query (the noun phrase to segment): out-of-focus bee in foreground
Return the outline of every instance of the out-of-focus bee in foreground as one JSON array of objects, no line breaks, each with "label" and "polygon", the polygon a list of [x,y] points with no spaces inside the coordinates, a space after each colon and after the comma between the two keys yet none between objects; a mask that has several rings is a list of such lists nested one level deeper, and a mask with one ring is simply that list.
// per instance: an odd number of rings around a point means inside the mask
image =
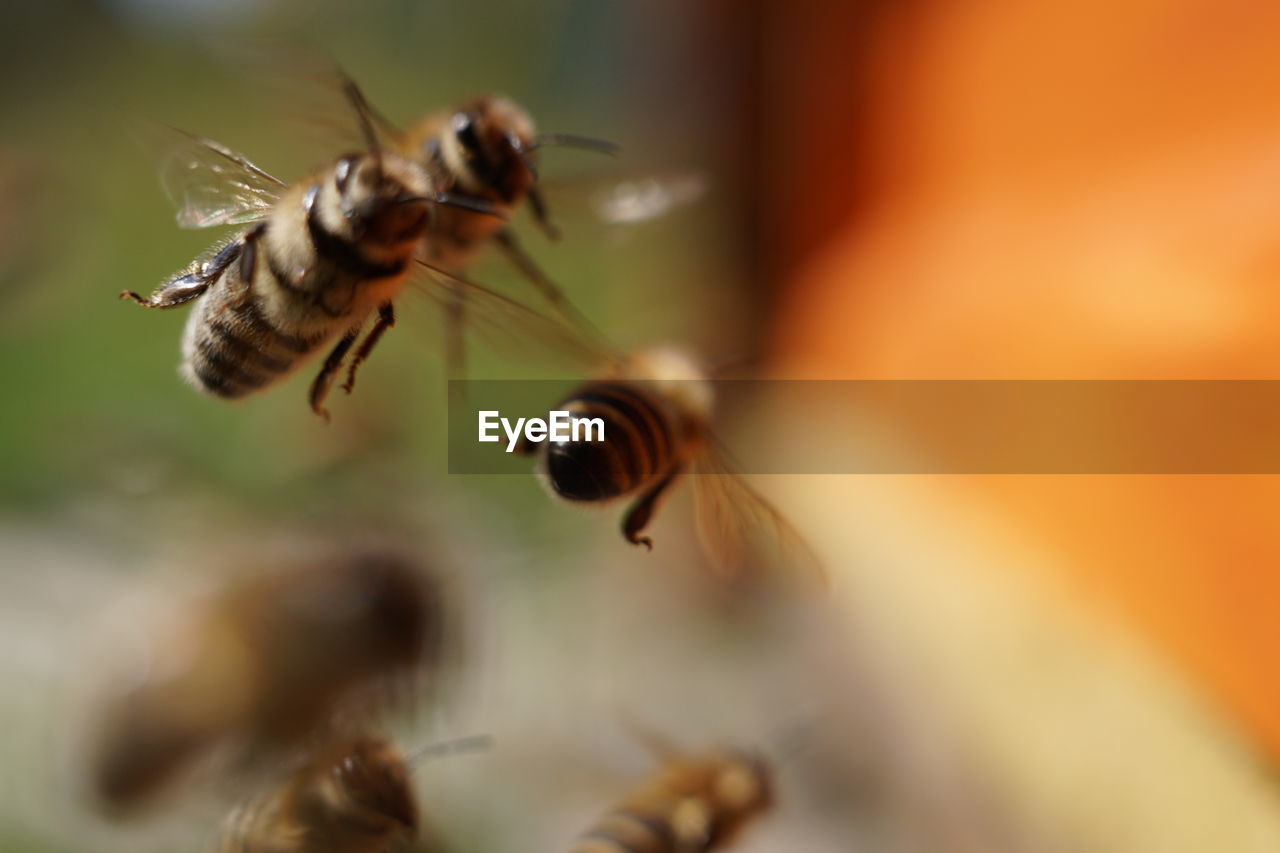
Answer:
[{"label": "out-of-focus bee in foreground", "polygon": [[225,820],[218,847],[219,853],[387,853],[401,849],[418,833],[419,815],[408,763],[398,747],[377,737],[364,736],[342,739],[328,745],[270,795],[238,807]]},{"label": "out-of-focus bee in foreground", "polygon": [[148,299],[131,290],[120,294],[148,308],[174,308],[199,299],[186,327],[182,347],[184,376],[199,390],[225,399],[239,398],[272,385],[314,356],[323,345],[339,337],[310,388],[309,401],[314,412],[328,418],[323,404],[332,383],[372,312],[378,318],[350,361],[344,389],[352,390],[357,369],[395,319],[393,302],[408,281],[414,256],[434,215],[444,206],[466,206],[482,217],[499,215],[483,201],[456,198],[440,191],[422,165],[377,147],[369,117],[359,116],[370,148],[343,158],[289,186],[217,141],[183,134],[173,148],[165,185],[181,206],[177,219],[184,228],[251,223],[250,227],[218,246],[166,281]]},{"label": "out-of-focus bee in foreground", "polygon": [[685,352],[663,346],[605,360],[608,366],[553,407],[570,413],[572,422],[599,419],[603,424],[603,440],[595,440],[590,429],[572,430],[575,440],[523,445],[524,452],[539,454],[538,471],[556,497],[575,503],[602,503],[629,497],[632,501],[622,521],[622,533],[629,542],[652,549],[652,539],[644,534],[661,499],[682,476],[691,474],[700,540],[714,567],[727,578],[750,580],[765,572],[780,570],[789,578],[820,587],[826,576],[816,556],[787,520],[731,469],[712,429],[714,403],[713,388],[705,372]]},{"label": "out-of-focus bee in foreground", "polygon": [[700,853],[724,848],[731,844],[745,825],[768,810],[773,804],[773,772],[763,757],[744,750],[716,749],[693,754],[666,747],[662,751],[663,765],[631,791],[573,844],[569,853]]},{"label": "out-of-focus bee in foreground", "polygon": [[327,550],[262,560],[254,573],[215,589],[188,609],[166,614],[166,623],[150,634],[137,662],[137,681],[115,684],[95,720],[88,751],[88,780],[99,802],[111,811],[124,811],[144,803],[215,746],[228,744],[249,756],[281,751],[334,724],[340,717],[363,716],[388,699],[415,687],[415,678],[439,661],[445,630],[441,588],[414,560],[396,550],[375,547],[356,550]]}]

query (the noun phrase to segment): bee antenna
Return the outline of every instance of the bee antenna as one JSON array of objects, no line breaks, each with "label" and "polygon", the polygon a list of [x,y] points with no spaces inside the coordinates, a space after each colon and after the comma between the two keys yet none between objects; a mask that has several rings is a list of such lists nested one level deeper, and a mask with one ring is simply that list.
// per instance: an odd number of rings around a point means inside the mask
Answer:
[{"label": "bee antenna", "polygon": [[376,118],[375,114],[357,83],[341,69],[338,73],[341,77],[343,94],[351,104],[356,115],[361,133],[372,154],[379,179],[383,176],[383,162],[381,150],[374,125]]},{"label": "bee antenna", "polygon": [[438,192],[432,199],[435,203],[464,209],[479,213],[496,217],[505,221],[507,217],[502,209],[482,199],[463,195],[453,195],[443,192]]},{"label": "bee antenna", "polygon": [[535,139],[532,149],[545,146],[574,148],[613,156],[617,156],[621,149],[617,144],[603,140],[583,136],[568,134],[553,133],[538,135]]},{"label": "bee antenna", "polygon": [[411,765],[428,758],[436,758],[487,750],[492,746],[493,738],[488,735],[471,735],[428,744],[413,751],[407,757],[406,762]]}]

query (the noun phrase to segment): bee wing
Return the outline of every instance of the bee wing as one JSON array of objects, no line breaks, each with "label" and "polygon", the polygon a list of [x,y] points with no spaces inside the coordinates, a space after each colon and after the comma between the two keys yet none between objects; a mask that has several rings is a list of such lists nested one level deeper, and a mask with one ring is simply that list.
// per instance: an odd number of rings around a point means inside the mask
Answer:
[{"label": "bee wing", "polygon": [[244,77],[248,87],[281,122],[290,136],[296,137],[297,147],[318,158],[328,158],[341,151],[366,149],[374,145],[393,145],[401,133],[387,118],[374,108],[354,79],[336,59],[319,49],[281,40],[255,38],[248,40],[233,40],[216,48],[225,65]]},{"label": "bee wing", "polygon": [[592,210],[597,218],[609,225],[635,225],[660,218],[700,200],[708,191],[710,181],[705,174],[698,172],[674,172],[669,174],[639,177],[619,182],[596,192],[592,199]]},{"label": "bee wing", "polygon": [[170,200],[177,208],[176,220],[180,227],[194,229],[233,224],[248,224],[262,219],[279,198],[286,184],[260,168],[243,156],[217,141],[170,128],[166,135],[160,173],[162,186]]},{"label": "bee wing", "polygon": [[419,260],[419,270],[410,281],[412,286],[446,312],[451,303],[460,295],[464,303],[466,331],[476,334],[500,352],[509,352],[522,360],[528,360],[530,344],[551,361],[592,370],[622,360],[605,341],[476,282],[450,273]]},{"label": "bee wing", "polygon": [[715,442],[696,459],[692,472],[698,534],[704,549],[717,573],[729,581],[749,581],[774,577],[805,588],[822,589],[826,587],[826,574],[816,554],[786,518],[727,465],[725,452]]},{"label": "bee wing", "polygon": [[[620,233],[679,213],[703,200],[711,190],[711,179],[705,172],[692,169],[659,169],[644,171],[627,171],[591,169],[565,175],[555,174],[538,182],[547,199],[547,205],[553,219],[574,221]],[[543,167],[543,171],[559,173],[559,169]]]}]

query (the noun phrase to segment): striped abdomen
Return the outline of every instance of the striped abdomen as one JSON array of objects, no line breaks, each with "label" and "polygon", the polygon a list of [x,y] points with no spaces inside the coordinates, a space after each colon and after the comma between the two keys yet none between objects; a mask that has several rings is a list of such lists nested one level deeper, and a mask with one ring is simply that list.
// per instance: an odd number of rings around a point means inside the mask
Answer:
[{"label": "striped abdomen", "polygon": [[547,444],[545,467],[550,484],[558,495],[571,501],[602,501],[626,495],[670,472],[676,463],[676,448],[671,426],[660,403],[641,387],[623,382],[610,381],[590,383],[561,403],[559,409],[569,411],[574,419],[601,419],[604,429],[604,441],[586,441],[587,431],[583,431],[579,441]]},{"label": "striped abdomen", "polygon": [[607,814],[573,844],[568,853],[678,853],[683,853],[686,848],[681,845],[667,815],[633,809],[618,809]]},{"label": "striped abdomen", "polygon": [[255,276],[273,276],[267,264],[257,264],[254,259],[263,252],[257,244],[262,229],[256,229],[228,246],[211,262],[216,278],[189,316],[182,345],[183,361],[181,372],[196,388],[209,394],[228,399],[239,398],[271,385],[288,374],[333,334],[328,331],[305,337],[281,331],[263,309],[253,283]]},{"label": "striped abdomen", "polygon": [[240,806],[224,821],[218,853],[390,853],[401,850],[416,836],[418,821],[416,803],[403,757],[389,743],[373,738],[358,738],[354,742],[330,744],[320,755],[298,771],[280,789],[264,798]]}]

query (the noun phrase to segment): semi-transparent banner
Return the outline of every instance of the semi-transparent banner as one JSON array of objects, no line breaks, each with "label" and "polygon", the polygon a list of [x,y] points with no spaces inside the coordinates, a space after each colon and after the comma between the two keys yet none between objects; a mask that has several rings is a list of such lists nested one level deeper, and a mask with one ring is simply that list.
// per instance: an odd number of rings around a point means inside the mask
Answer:
[{"label": "semi-transparent banner", "polygon": [[[708,383],[716,405],[710,426],[739,472],[750,474],[1280,474],[1280,381],[799,381],[725,380]],[[471,474],[519,474],[529,472],[531,458],[553,441],[618,440],[578,424],[577,434],[563,404],[582,385],[581,381],[470,380],[450,383],[449,472]],[[708,388],[676,383],[630,383],[636,392],[655,400],[703,394]]]}]

